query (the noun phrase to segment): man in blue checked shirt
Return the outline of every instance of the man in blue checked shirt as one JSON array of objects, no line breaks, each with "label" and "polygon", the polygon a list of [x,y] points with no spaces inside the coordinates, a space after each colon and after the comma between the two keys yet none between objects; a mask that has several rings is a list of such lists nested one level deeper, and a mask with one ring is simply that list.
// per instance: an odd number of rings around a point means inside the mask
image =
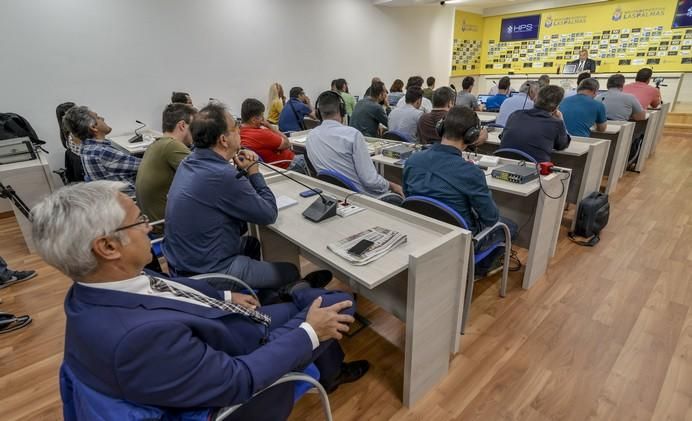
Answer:
[{"label": "man in blue checked shirt", "polygon": [[85,181],[103,180],[120,181],[127,183],[127,189],[123,192],[131,196],[135,191],[135,183],[137,172],[141,159],[124,152],[114,147],[106,137],[112,130],[99,115],[85,106],[77,106],[70,109],[63,118],[63,124],[76,140],[81,142],[81,151],[80,156],[85,172]]}]

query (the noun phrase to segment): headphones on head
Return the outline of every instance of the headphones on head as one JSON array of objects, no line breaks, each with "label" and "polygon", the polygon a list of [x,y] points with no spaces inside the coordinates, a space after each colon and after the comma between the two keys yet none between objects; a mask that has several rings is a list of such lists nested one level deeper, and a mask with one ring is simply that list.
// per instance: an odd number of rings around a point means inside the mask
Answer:
[{"label": "headphones on head", "polygon": [[[463,136],[463,143],[466,145],[470,145],[475,143],[479,139],[481,132],[481,122],[478,116],[474,113],[476,121],[474,125],[468,128],[465,132]],[[435,130],[440,139],[444,136],[445,130],[445,117],[440,120],[435,126]]]},{"label": "headphones on head", "polygon": [[323,119],[319,107],[320,100],[324,97],[329,96],[334,96],[338,98],[339,104],[339,113],[342,118],[346,116],[346,106],[345,102],[343,98],[339,93],[329,90],[330,91],[325,91],[320,94],[317,99],[315,103],[315,114],[319,121],[323,121]]}]

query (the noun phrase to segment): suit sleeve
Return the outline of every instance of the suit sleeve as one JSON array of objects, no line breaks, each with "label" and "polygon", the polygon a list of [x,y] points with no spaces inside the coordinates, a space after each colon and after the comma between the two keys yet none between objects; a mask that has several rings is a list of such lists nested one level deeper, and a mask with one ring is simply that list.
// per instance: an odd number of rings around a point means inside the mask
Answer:
[{"label": "suit sleeve", "polygon": [[134,329],[123,338],[116,348],[114,366],[117,379],[124,399],[138,403],[177,408],[220,407],[246,402],[255,393],[265,388],[285,374],[308,363],[312,355],[312,345],[308,334],[302,329],[296,329],[269,342],[249,354],[235,357],[213,348],[203,341],[187,326],[181,323],[153,322]]},{"label": "suit sleeve", "polygon": [[263,225],[273,224],[278,216],[275,196],[264,180],[263,176],[259,173],[237,179],[230,172],[226,177],[226,181],[227,189],[219,193],[218,199],[219,208],[229,216],[252,223]]}]

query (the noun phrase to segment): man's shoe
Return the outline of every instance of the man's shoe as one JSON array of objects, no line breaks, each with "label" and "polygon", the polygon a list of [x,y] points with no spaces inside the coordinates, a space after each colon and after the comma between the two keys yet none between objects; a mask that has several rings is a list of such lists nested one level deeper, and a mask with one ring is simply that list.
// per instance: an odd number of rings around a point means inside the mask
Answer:
[{"label": "man's shoe", "polygon": [[341,384],[354,382],[366,374],[369,369],[370,365],[367,360],[359,360],[341,364],[341,371],[334,382],[327,388],[325,388],[328,393],[334,392]]},{"label": "man's shoe", "polygon": [[31,279],[37,276],[37,271],[11,271],[9,279],[0,279],[0,289],[7,287],[11,285]]},{"label": "man's shoe", "polygon": [[333,276],[331,272],[327,270],[320,270],[309,273],[305,276],[304,280],[309,283],[311,288],[323,288],[332,281]]}]

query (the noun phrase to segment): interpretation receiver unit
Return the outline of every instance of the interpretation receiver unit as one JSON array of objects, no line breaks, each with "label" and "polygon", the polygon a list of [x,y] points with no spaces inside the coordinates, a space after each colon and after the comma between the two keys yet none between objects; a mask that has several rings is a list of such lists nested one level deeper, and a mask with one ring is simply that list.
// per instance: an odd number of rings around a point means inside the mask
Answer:
[{"label": "interpretation receiver unit", "polygon": [[493,178],[502,180],[518,184],[524,184],[538,178],[538,173],[535,167],[530,167],[512,164],[509,164],[493,169],[491,174]]},{"label": "interpretation receiver unit", "polygon": [[412,147],[407,145],[397,145],[388,147],[382,149],[382,155],[389,158],[398,159],[406,159],[410,157],[415,150],[416,149]]}]

